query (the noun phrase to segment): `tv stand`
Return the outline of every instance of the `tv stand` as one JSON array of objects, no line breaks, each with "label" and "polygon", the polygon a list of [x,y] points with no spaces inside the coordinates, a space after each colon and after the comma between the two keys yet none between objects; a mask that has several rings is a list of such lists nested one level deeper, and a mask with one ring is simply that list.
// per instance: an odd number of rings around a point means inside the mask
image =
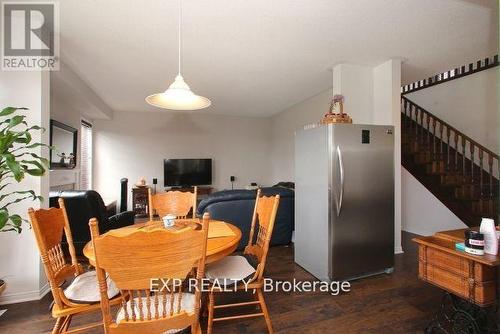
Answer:
[{"label": "tv stand", "polygon": [[[211,194],[213,190],[213,187],[209,186],[198,186],[197,190],[197,194],[202,196]],[[175,191],[188,192],[192,192],[194,191],[194,187],[184,187],[178,186],[180,187],[173,187],[167,188],[164,190],[169,191]]]}]

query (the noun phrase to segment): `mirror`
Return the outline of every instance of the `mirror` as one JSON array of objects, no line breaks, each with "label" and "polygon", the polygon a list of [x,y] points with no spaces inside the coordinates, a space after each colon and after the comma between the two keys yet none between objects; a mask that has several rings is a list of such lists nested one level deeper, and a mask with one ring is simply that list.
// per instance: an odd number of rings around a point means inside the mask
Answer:
[{"label": "mirror", "polygon": [[77,129],[71,127],[55,120],[50,120],[50,146],[54,147],[50,152],[50,168],[75,168],[76,164],[77,144]]}]

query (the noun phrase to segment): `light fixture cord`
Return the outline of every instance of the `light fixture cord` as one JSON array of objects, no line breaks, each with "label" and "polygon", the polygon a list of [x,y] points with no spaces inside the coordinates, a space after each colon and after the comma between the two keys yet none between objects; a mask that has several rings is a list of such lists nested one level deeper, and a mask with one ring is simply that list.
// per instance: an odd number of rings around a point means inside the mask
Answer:
[{"label": "light fixture cord", "polygon": [[182,19],[182,0],[179,0],[179,7],[178,29],[178,75],[181,75],[181,39]]}]

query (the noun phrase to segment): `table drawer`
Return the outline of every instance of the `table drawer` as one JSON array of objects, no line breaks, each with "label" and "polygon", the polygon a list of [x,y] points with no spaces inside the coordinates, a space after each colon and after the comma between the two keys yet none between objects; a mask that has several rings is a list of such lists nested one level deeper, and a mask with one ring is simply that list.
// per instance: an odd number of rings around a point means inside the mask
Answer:
[{"label": "table drawer", "polygon": [[495,302],[496,294],[496,290],[495,269],[467,259],[456,255],[450,254],[441,250],[420,245],[419,248],[419,277],[424,280],[465,299],[472,301],[481,306],[491,305]]},{"label": "table drawer", "polygon": [[[451,272],[465,277],[469,277],[469,266],[472,265],[472,261],[470,261],[465,258],[444,252],[438,249],[426,247],[426,253],[421,255],[420,258],[424,259],[425,257],[427,263],[440,267],[442,267]],[[495,279],[495,268],[490,267],[478,264],[473,267],[474,272],[473,276],[476,281],[483,282],[489,281]]]}]

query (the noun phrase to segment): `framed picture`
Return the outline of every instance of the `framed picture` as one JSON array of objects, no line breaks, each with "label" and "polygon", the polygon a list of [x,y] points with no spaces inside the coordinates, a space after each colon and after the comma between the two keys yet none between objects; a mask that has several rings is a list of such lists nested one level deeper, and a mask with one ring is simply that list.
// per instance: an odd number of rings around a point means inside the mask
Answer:
[{"label": "framed picture", "polygon": [[50,169],[65,168],[75,168],[76,164],[77,150],[77,136],[78,130],[70,126],[51,119],[50,122],[50,145],[54,149],[50,151]]}]

